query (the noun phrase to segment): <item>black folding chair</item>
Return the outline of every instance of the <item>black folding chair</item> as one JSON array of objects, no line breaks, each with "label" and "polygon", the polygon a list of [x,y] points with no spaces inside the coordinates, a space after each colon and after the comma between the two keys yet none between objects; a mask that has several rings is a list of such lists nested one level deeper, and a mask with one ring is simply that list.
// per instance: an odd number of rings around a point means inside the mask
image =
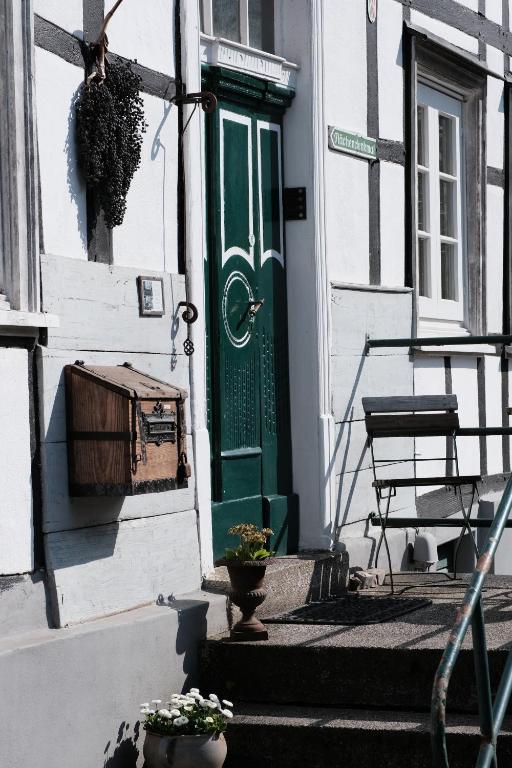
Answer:
[{"label": "black folding chair", "polygon": [[[477,558],[479,551],[472,529],[471,514],[475,500],[478,496],[478,484],[481,480],[481,475],[460,475],[456,436],[460,432],[457,399],[455,395],[430,396],[366,397],[362,399],[374,477],[373,486],[376,492],[377,506],[377,516],[370,516],[372,524],[380,526],[381,532],[375,555],[374,562],[377,566],[381,545],[384,540],[389,566],[391,592],[394,593],[394,588],[391,558],[386,532],[387,527],[434,526],[440,522],[438,518],[418,518],[406,517],[389,519],[391,501],[399,488],[427,486],[442,486],[453,489],[459,500],[462,519],[454,519],[452,524],[461,528],[454,555],[454,569],[455,575],[458,551],[465,532],[470,536]],[[440,457],[422,458],[412,457],[379,459],[375,457],[374,441],[378,439],[402,437],[432,437],[446,436],[447,440],[446,456]],[[451,470],[451,475],[425,477],[379,478],[377,470],[382,464],[427,462],[443,460]],[[466,510],[462,490],[465,485],[471,487],[471,502]]]}]

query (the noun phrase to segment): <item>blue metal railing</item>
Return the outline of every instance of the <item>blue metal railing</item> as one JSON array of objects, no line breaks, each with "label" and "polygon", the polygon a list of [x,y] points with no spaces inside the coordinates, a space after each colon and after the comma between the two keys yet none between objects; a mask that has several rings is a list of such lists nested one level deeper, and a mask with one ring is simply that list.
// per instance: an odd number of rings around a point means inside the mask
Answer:
[{"label": "blue metal railing", "polygon": [[500,683],[493,704],[491,696],[490,677],[482,602],[482,591],[497,547],[499,543],[512,507],[512,476],[508,481],[490,530],[485,548],[478,561],[462,605],[458,612],[449,640],[437,670],[432,691],[431,722],[431,735],[433,768],[449,768],[446,744],[446,703],[448,688],[452,672],[465,636],[470,625],[472,629],[473,647],[478,698],[481,738],[481,744],[475,768],[497,768],[496,743],[512,691],[512,651],[509,652]]},{"label": "blue metal railing", "polygon": [[[491,693],[490,677],[482,599],[482,591],[496,551],[512,508],[512,476],[508,481],[490,529],[485,548],[478,561],[462,605],[459,610],[445,650],[437,670],[432,691],[431,718],[431,736],[433,768],[449,768],[446,740],[446,704],[448,688],[453,669],[468,629],[471,624],[480,725],[481,741],[476,768],[497,768],[497,739],[512,692],[512,649],[509,653],[493,704]],[[512,343],[512,334],[495,334],[483,336],[374,339],[366,338],[365,355],[373,348],[434,346],[478,344],[507,345]],[[498,434],[496,430],[459,430],[468,434]],[[500,434],[510,434],[510,428],[501,428]]]}]

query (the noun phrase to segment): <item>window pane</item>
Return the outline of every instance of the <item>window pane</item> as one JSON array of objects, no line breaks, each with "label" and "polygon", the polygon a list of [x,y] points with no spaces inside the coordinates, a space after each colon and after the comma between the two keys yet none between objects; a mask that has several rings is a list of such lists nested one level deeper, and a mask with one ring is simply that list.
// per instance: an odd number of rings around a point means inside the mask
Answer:
[{"label": "window pane", "polygon": [[452,237],[456,236],[454,203],[455,191],[455,182],[440,179],[440,227],[441,235]]},{"label": "window pane", "polygon": [[215,36],[222,37],[240,43],[239,0],[212,0],[213,24],[213,31]]},{"label": "window pane", "polygon": [[204,4],[205,0],[201,0],[199,7],[200,9],[200,28],[202,32],[205,32],[204,21]]},{"label": "window pane", "polygon": [[429,231],[428,227],[427,214],[428,177],[426,173],[418,172],[418,217],[417,228],[422,231]]},{"label": "window pane", "polygon": [[439,116],[439,165],[440,171],[445,173],[454,174],[453,151],[453,127],[454,129],[453,119],[441,114]]},{"label": "window pane", "polygon": [[418,288],[420,296],[431,297],[430,263],[430,243],[428,239],[419,238],[418,241]]},{"label": "window pane", "polygon": [[423,166],[427,166],[427,161],[425,149],[426,117],[426,110],[424,106],[419,106],[417,112],[417,163]]},{"label": "window pane", "polygon": [[441,299],[458,301],[457,280],[457,253],[455,245],[447,243],[441,243]]},{"label": "window pane", "polygon": [[274,51],[274,4],[273,0],[249,0],[249,43],[251,47],[273,53]]}]

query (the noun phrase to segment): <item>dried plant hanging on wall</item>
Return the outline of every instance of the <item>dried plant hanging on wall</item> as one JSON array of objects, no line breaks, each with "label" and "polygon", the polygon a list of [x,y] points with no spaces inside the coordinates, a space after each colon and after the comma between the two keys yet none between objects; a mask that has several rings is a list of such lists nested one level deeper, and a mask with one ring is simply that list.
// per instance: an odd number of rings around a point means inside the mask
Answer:
[{"label": "dried plant hanging on wall", "polygon": [[92,49],[95,60],[95,68],[81,87],[75,104],[78,163],[87,184],[88,190],[94,193],[96,214],[102,208],[107,227],[112,228],[122,223],[126,209],[126,199],[133,176],[140,164],[143,135],[147,127],[144,119],[143,102],[140,93],[141,79],[131,68],[129,63],[112,63],[105,56],[107,48],[106,26],[111,16],[122,0],[119,1],[105,19],[98,41]]},{"label": "dried plant hanging on wall", "polygon": [[111,64],[106,61],[106,79],[100,83],[93,81],[82,86],[76,104],[76,129],[79,166],[90,189],[95,193],[99,207],[103,210],[106,225],[110,228],[122,224],[126,208],[126,197],[135,172],[140,164],[143,135],[146,129],[142,99],[140,95],[140,78],[126,65]]}]

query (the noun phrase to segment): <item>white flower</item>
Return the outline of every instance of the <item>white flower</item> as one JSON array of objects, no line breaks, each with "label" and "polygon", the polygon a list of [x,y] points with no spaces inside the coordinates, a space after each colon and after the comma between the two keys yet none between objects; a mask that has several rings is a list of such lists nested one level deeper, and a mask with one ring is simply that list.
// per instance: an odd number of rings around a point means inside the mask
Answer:
[{"label": "white flower", "polygon": [[187,717],[184,716],[180,716],[173,721],[173,725],[180,727],[184,725],[188,724],[189,721]]},{"label": "white flower", "polygon": [[223,709],[225,710],[221,710],[221,714],[228,718],[229,719],[233,717],[233,713],[229,710],[227,709]]},{"label": "white flower", "polygon": [[192,705],[186,705],[182,708],[186,711],[191,712],[194,710],[194,706]]},{"label": "white flower", "polygon": [[144,703],[140,704],[140,707],[143,708],[149,708],[149,702]]},{"label": "white flower", "polygon": [[150,703],[157,705],[162,703],[162,700],[152,700],[152,702]]},{"label": "white flower", "polygon": [[190,693],[193,694],[197,694],[199,693],[199,689],[194,687],[190,689]]},{"label": "white flower", "polygon": [[158,713],[160,717],[164,718],[165,719],[172,719],[172,716],[168,709],[160,709]]},{"label": "white flower", "polygon": [[219,699],[217,695],[215,694],[210,694],[209,697],[210,700],[214,702],[219,702]]},{"label": "white flower", "polygon": [[170,710],[170,713],[172,717],[180,717],[181,715],[181,713],[179,709],[176,709],[174,708]]},{"label": "white flower", "polygon": [[228,707],[233,707],[233,703],[227,700],[222,700],[222,704],[223,704]]},{"label": "white flower", "polygon": [[205,703],[208,708],[212,709],[216,709],[218,708],[218,704],[212,701],[206,701]]},{"label": "white flower", "polygon": [[155,710],[153,709],[148,709],[147,712],[147,714],[151,714],[149,715],[155,714]]},{"label": "white flower", "polygon": [[213,723],[214,722],[213,718],[208,716],[208,717],[205,718],[205,722],[209,723]]},{"label": "white flower", "polygon": [[150,709],[146,707],[147,708],[143,708],[140,710],[140,714],[145,715],[149,714],[150,710]]},{"label": "white flower", "polygon": [[203,699],[200,703],[200,706],[203,708],[209,708],[211,702],[207,701]]}]

